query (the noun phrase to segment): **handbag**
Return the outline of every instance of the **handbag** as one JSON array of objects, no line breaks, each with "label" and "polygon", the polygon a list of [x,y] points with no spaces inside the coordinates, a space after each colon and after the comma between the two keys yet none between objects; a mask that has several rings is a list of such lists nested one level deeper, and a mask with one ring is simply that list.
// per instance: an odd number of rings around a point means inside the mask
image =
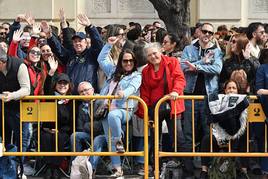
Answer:
[{"label": "handbag", "polygon": [[[107,104],[106,105],[104,100],[96,100],[95,105],[96,103],[96,107],[94,109],[95,113],[94,114],[94,119],[97,121],[101,120],[107,117],[107,116],[109,112],[109,110]],[[119,80],[118,82],[114,88],[111,94],[112,95],[114,95],[116,91],[117,87],[119,83]],[[112,100],[111,101],[112,103]]]},{"label": "handbag", "polygon": [[[168,101],[163,102],[160,106],[158,111],[159,113],[159,118],[162,118],[169,119],[171,111],[171,107],[169,99]],[[154,112],[157,101],[153,106],[149,108],[149,115],[151,119],[154,119]],[[167,89],[167,84],[166,73],[164,70],[164,94],[166,95],[168,90]]]},{"label": "handbag", "polygon": [[[171,110],[170,100],[169,102],[169,100],[164,102],[160,105],[159,110],[159,116],[163,118],[169,118]],[[168,92],[167,88],[167,84],[166,71],[164,71],[164,94],[167,94]]]},{"label": "handbag", "polygon": [[104,104],[104,100],[100,100],[103,102],[98,102],[100,103],[96,106],[94,115],[94,119],[97,121],[101,120],[105,118],[106,118],[106,115],[107,117],[109,111],[107,106],[108,105]]}]

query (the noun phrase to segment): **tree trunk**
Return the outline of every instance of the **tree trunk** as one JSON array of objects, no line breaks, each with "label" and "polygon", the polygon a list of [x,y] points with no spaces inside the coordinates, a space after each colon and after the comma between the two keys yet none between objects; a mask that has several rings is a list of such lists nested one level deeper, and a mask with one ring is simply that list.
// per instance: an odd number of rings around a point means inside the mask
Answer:
[{"label": "tree trunk", "polygon": [[189,32],[187,24],[191,23],[190,22],[190,8],[189,6],[190,0],[149,0],[157,11],[160,19],[165,23],[166,27],[169,32],[175,33],[181,36],[181,34],[187,35],[188,31]]}]

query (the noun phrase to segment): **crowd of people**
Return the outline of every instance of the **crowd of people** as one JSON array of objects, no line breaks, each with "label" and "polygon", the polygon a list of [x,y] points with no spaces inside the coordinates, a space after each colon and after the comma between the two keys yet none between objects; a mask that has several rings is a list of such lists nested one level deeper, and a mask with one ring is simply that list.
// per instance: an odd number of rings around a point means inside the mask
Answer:
[{"label": "crowd of people", "polygon": [[[127,25],[117,24],[110,24],[104,27],[96,27],[85,14],[79,14],[77,18],[78,23],[84,26],[84,32],[77,32],[71,27],[66,19],[64,10],[60,9],[59,13],[60,21],[60,29],[51,25],[46,21],[37,24],[31,14],[19,14],[12,24],[5,22],[0,25],[0,90],[2,99],[5,103],[5,144],[13,143],[20,149],[20,114],[19,99],[29,95],[53,95],[57,96],[74,95],[88,96],[95,95],[117,95],[119,99],[93,101],[94,106],[103,106],[108,112],[100,119],[92,121],[91,105],[92,100],[83,100],[76,102],[77,111],[73,114],[73,100],[63,99],[57,101],[57,127],[52,123],[41,123],[41,151],[55,152],[55,133],[58,135],[58,151],[79,151],[92,147],[94,151],[106,151],[110,142],[112,152],[125,153],[126,131],[126,124],[129,120],[134,133],[130,136],[134,151],[144,151],[143,126],[144,112],[142,106],[134,100],[128,100],[129,96],[139,96],[147,104],[149,111],[149,120],[154,121],[154,109],[157,102],[167,94],[170,98],[167,104],[170,108],[168,112],[159,113],[159,129],[155,129],[151,125],[149,140],[150,171],[145,171],[143,167],[144,163],[143,157],[135,157],[134,161],[138,168],[138,174],[142,175],[146,172],[153,173],[154,139],[153,134],[154,130],[159,130],[162,151],[172,152],[178,145],[178,151],[190,152],[194,149],[204,152],[210,152],[209,127],[211,123],[213,130],[213,151],[219,151],[222,146],[231,142],[233,152],[246,152],[246,124],[248,102],[246,95],[259,95],[265,114],[268,114],[267,100],[268,88],[268,72],[267,68],[268,58],[268,24],[257,22],[250,23],[247,27],[232,27],[228,29],[226,25],[221,25],[216,29],[210,22],[198,23],[182,34],[190,34],[182,37],[177,34],[169,32],[157,21],[152,24],[148,24],[143,27],[138,22],[131,22]],[[255,174],[263,175],[263,178],[268,178],[268,158],[262,158],[255,160],[248,158],[241,158],[239,168],[241,177],[247,178],[249,169]],[[264,123],[251,124],[250,138],[255,144],[254,151],[264,152]],[[49,178],[59,177],[64,157],[45,157],[45,161],[48,166],[45,176]],[[182,162],[183,178],[194,177],[193,157],[176,158],[169,157],[160,162]],[[26,122],[22,127],[22,151],[28,151],[35,136],[33,132],[37,125]],[[112,172],[111,177],[120,177],[124,175],[120,156],[111,156]],[[210,158],[202,157],[201,161],[202,165],[200,179],[208,178],[208,169],[211,162]],[[207,96],[208,100],[195,100],[194,107],[191,100],[175,99],[183,95],[200,95]],[[101,157],[91,155],[90,160],[95,174]],[[29,176],[27,158],[22,158],[25,168],[24,173]],[[73,133],[73,115],[76,116],[76,133]],[[162,126],[166,126],[167,132],[162,132]],[[75,157],[70,157],[70,166]],[[215,102],[220,108],[215,110]],[[195,130],[195,135],[193,140],[193,125]],[[2,121],[0,125],[2,131]]]}]

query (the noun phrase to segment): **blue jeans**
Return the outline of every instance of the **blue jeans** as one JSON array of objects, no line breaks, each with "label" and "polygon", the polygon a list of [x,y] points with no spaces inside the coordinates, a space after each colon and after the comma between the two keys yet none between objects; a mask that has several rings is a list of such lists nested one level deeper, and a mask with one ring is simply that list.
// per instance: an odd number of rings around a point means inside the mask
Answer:
[{"label": "blue jeans", "polygon": [[[82,152],[83,150],[88,148],[89,147],[90,139],[90,135],[88,133],[84,132],[76,132],[75,135],[75,151],[78,152]],[[74,151],[74,134],[72,134],[70,138],[71,146],[71,151]],[[74,156],[72,156],[71,159],[72,160],[76,157]]]},{"label": "blue jeans", "polygon": [[[137,151],[144,151],[144,137],[139,137],[133,136],[132,140],[133,139],[134,150]],[[144,164],[144,157],[138,156],[134,158],[134,161],[139,164]],[[150,142],[148,147],[149,147],[150,150]]]},{"label": "blue jeans", "polygon": [[[194,120],[195,134],[197,134],[198,130],[198,129],[202,128],[201,129],[202,136],[200,136],[200,142],[202,139],[202,137],[208,134],[209,134],[209,127],[207,123],[206,106],[205,101],[195,100],[194,107]],[[192,101],[190,100],[185,100],[185,108],[183,124],[183,130],[185,138],[185,146],[188,151],[192,151],[193,148],[192,143]],[[199,136],[195,135],[195,138]]]},{"label": "blue jeans", "polygon": [[[196,140],[195,141],[199,139],[201,143],[201,139],[202,141],[203,136],[209,135],[209,127],[207,123],[206,106],[207,108],[205,101],[195,100],[194,107],[194,118],[195,136],[194,136]],[[184,147],[186,152],[191,152],[195,146],[192,146],[193,137],[192,136],[192,101],[190,100],[185,100],[185,108],[183,124],[183,131],[185,139],[185,143]],[[192,158],[187,157],[184,161],[185,169],[188,172],[192,172],[194,169],[193,161]],[[197,136],[197,133],[201,127],[201,135],[199,132]]]},{"label": "blue jeans", "polygon": [[[8,144],[11,142],[12,130],[13,132],[14,143],[17,147],[19,152],[21,150],[23,151],[21,152],[26,152],[29,145],[30,144],[31,132],[30,130],[31,124],[27,122],[22,123],[22,149],[20,149],[20,113],[18,112],[7,109],[5,109],[5,131],[6,135],[5,140],[7,145]],[[22,162],[24,158],[25,157],[22,157]]]},{"label": "blue jeans", "polygon": [[[94,140],[94,152],[102,152],[104,148],[107,148],[106,136],[104,135],[101,135],[97,136]],[[92,163],[92,167],[95,171],[96,170],[98,163],[100,159],[100,156],[91,156],[90,159],[91,165]]]},{"label": "blue jeans", "polygon": [[[123,125],[126,124],[126,119],[127,111],[123,109],[114,109],[108,113],[108,115],[102,122],[103,127],[106,138],[107,143],[110,143],[108,142],[109,130],[110,127],[111,131],[111,148],[112,152],[115,152],[116,150],[116,146],[115,148],[116,142],[117,142],[121,140],[123,134],[124,136],[124,131],[122,128]],[[111,156],[112,166],[116,168],[121,166],[121,161],[119,156]],[[130,120],[132,116],[133,113],[132,112],[128,112],[128,120]]]},{"label": "blue jeans", "polygon": [[[76,136],[75,141],[76,145],[75,146],[75,150],[77,152],[81,152],[85,149],[87,149],[83,146],[89,147],[88,145],[90,141],[90,135],[88,133],[84,132],[76,132],[75,135],[76,135],[75,138]],[[72,149],[74,149],[74,134],[72,134],[70,138],[71,146],[71,151],[75,151]]]}]

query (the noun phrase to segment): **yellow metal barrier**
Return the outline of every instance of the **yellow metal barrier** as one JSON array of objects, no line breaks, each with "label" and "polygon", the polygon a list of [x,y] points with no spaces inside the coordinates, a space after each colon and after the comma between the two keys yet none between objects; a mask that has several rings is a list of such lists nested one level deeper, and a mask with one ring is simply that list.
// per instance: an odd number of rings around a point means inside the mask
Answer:
[{"label": "yellow metal barrier", "polygon": [[[159,163],[159,157],[197,157],[195,156],[203,157],[221,157],[219,156],[226,157],[268,157],[268,153],[249,153],[249,123],[258,122],[264,122],[265,118],[264,113],[260,104],[256,103],[250,103],[248,108],[247,141],[247,152],[231,152],[231,145],[230,140],[228,146],[230,151],[226,153],[220,152],[212,152],[212,129],[210,125],[210,146],[211,152],[195,152],[195,140],[194,109],[194,100],[204,100],[204,96],[180,96],[176,98],[179,99],[191,100],[192,104],[192,145],[193,147],[192,152],[177,152],[177,141],[175,137],[175,148],[174,152],[165,152],[159,151],[159,118],[158,114],[160,105],[165,101],[170,99],[168,95],[159,100],[155,107],[154,116],[155,116],[154,123],[155,131],[154,135],[155,147],[154,151],[155,155],[155,164],[155,179],[159,179],[159,170],[160,172]],[[265,124],[265,152],[267,152],[267,127]],[[249,96],[249,99],[257,99],[257,96]],[[176,130],[176,123],[174,128]]]},{"label": "yellow metal barrier", "polygon": [[[90,117],[91,124],[93,124],[93,100],[98,99],[108,99],[110,104],[110,99],[120,99],[116,96],[28,96],[20,100],[20,147],[22,150],[22,122],[38,122],[38,152],[7,152],[3,151],[3,156],[144,156],[144,170],[147,171],[149,170],[148,165],[149,155],[148,146],[148,109],[146,103],[140,98],[136,96],[131,96],[127,99],[137,100],[142,106],[144,110],[144,151],[133,152],[129,152],[128,142],[129,130],[129,124],[127,121],[127,138],[127,143],[126,152],[122,153],[110,152],[95,152],[93,151],[89,152],[58,152],[57,146],[58,142],[57,125],[57,100],[66,99],[73,100],[73,126],[74,140],[75,138],[75,100],[90,100],[91,118]],[[55,122],[56,130],[56,152],[40,152],[40,122]],[[5,137],[4,120],[4,103],[2,99],[2,123],[3,127],[2,131],[2,141],[4,146]],[[93,125],[91,126],[91,146],[93,146]],[[40,102],[40,100],[47,100],[49,101],[54,100],[54,102]],[[145,172],[145,178],[148,178],[148,172]],[[75,139],[74,141],[74,151],[75,151]],[[33,101],[35,102],[28,102]]]}]

